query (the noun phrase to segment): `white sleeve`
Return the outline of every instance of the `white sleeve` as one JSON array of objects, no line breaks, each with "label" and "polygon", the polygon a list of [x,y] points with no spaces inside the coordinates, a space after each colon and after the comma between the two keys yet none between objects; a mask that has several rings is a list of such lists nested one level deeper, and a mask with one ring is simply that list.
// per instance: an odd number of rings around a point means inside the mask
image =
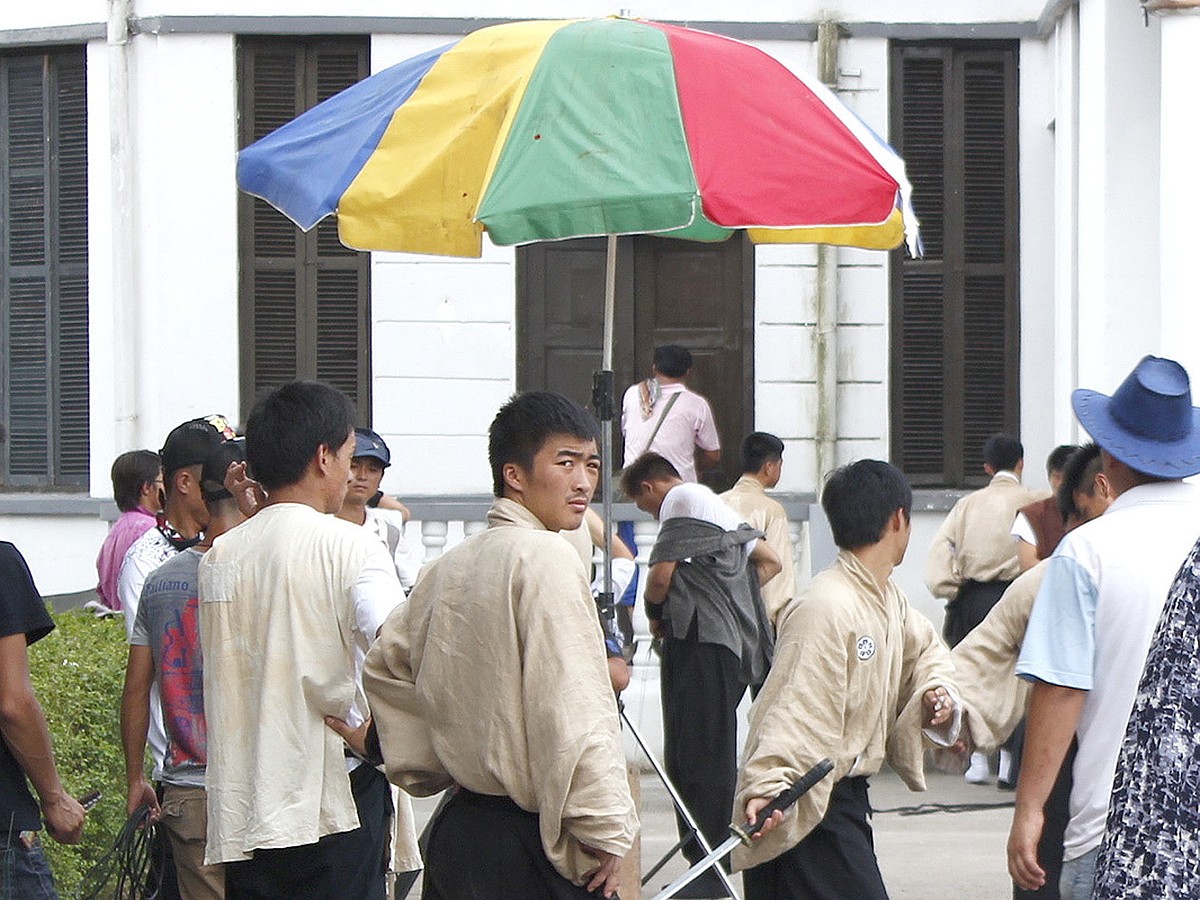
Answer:
[{"label": "white sleeve", "polygon": [[374,642],[379,629],[392,610],[405,599],[394,565],[386,548],[380,543],[374,543],[352,588],[356,626],[368,646]]},{"label": "white sleeve", "polygon": [[117,591],[125,621],[127,641],[131,640],[142,590],[146,580],[153,569],[147,568],[148,562],[141,554],[126,553],[118,576]]},{"label": "white sleeve", "polygon": [[1022,512],[1018,512],[1011,529],[1010,534],[1019,540],[1034,546],[1038,543],[1031,524],[1027,516]]}]

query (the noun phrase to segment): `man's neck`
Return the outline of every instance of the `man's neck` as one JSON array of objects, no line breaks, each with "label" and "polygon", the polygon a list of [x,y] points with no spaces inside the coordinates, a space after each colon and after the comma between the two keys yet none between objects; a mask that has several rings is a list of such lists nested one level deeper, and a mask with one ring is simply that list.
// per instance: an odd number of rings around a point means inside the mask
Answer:
[{"label": "man's neck", "polygon": [[356,525],[364,525],[366,520],[366,504],[352,504],[344,502],[342,506],[334,516]]},{"label": "man's neck", "polygon": [[675,385],[684,385],[684,378],[674,378],[659,373],[655,376],[661,387],[662,386]]},{"label": "man's neck", "polygon": [[885,541],[880,541],[874,544],[854,549],[850,551],[864,566],[871,574],[882,591],[885,587],[895,567],[892,550],[887,546]]},{"label": "man's neck", "polygon": [[190,539],[195,537],[202,532],[202,524],[187,513],[186,508],[172,497],[168,497],[164,507],[163,513],[169,525],[184,538]]},{"label": "man's neck", "polygon": [[277,488],[269,492],[266,506],[282,503],[292,503],[306,505],[323,514],[327,512],[327,498],[323,484],[306,477],[300,481],[293,484]]},{"label": "man's neck", "polygon": [[770,479],[764,474],[757,472],[747,472],[742,475],[756,482],[762,487],[764,491],[774,487],[774,484],[769,483]]}]

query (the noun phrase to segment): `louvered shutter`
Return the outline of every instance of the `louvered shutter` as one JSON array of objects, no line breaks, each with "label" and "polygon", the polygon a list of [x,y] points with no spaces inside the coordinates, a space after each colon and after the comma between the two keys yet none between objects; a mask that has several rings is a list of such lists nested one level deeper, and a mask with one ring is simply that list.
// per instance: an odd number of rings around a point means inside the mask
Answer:
[{"label": "louvered shutter", "polygon": [[893,119],[892,132],[914,185],[914,202],[922,224],[925,257],[915,260],[898,250],[892,265],[892,457],[915,485],[966,487],[984,483],[980,450],[988,435],[1000,431],[1016,434],[1019,427],[1018,390],[1019,354],[1016,86],[1016,46],[980,42],[975,44],[896,43],[892,51]]},{"label": "louvered shutter", "polygon": [[0,345],[0,417],[6,438],[0,445],[0,482],[15,488],[86,487],[89,463],[87,269],[86,81],[83,49],[66,48],[47,53],[0,55],[0,95],[4,99],[0,122]]},{"label": "louvered shutter", "polygon": [[[316,378],[340,388],[355,402],[360,422],[370,424],[369,254],[350,251],[338,242],[335,221],[328,220],[306,235],[263,201],[244,195],[240,200],[240,300],[242,331],[241,371],[243,415],[250,408],[256,396],[294,378]],[[366,39],[245,40],[239,44],[242,145],[255,141],[317,103],[368,75]]]}]

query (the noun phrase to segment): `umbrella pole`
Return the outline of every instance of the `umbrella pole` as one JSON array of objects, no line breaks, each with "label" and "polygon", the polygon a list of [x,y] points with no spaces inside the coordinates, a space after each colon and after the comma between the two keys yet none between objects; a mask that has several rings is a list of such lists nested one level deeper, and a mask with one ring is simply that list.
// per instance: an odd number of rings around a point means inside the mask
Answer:
[{"label": "umbrella pole", "polygon": [[613,336],[615,312],[615,290],[617,247],[617,236],[611,233],[607,238],[607,250],[603,332],[602,369],[594,373],[593,388],[593,404],[600,422],[601,434],[601,496],[604,531],[603,554],[603,592],[599,599],[602,614],[611,621],[615,614],[612,578],[612,510],[613,488],[612,481],[614,397],[613,348]]}]

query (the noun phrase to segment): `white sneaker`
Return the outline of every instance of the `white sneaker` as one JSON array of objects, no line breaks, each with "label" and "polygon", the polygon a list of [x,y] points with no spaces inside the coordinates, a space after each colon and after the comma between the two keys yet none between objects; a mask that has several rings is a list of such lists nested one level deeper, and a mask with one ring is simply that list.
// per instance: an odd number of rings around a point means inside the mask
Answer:
[{"label": "white sneaker", "polygon": [[965,781],[972,784],[987,784],[991,782],[991,777],[987,755],[977,752],[972,754],[970,765],[964,776]]}]

